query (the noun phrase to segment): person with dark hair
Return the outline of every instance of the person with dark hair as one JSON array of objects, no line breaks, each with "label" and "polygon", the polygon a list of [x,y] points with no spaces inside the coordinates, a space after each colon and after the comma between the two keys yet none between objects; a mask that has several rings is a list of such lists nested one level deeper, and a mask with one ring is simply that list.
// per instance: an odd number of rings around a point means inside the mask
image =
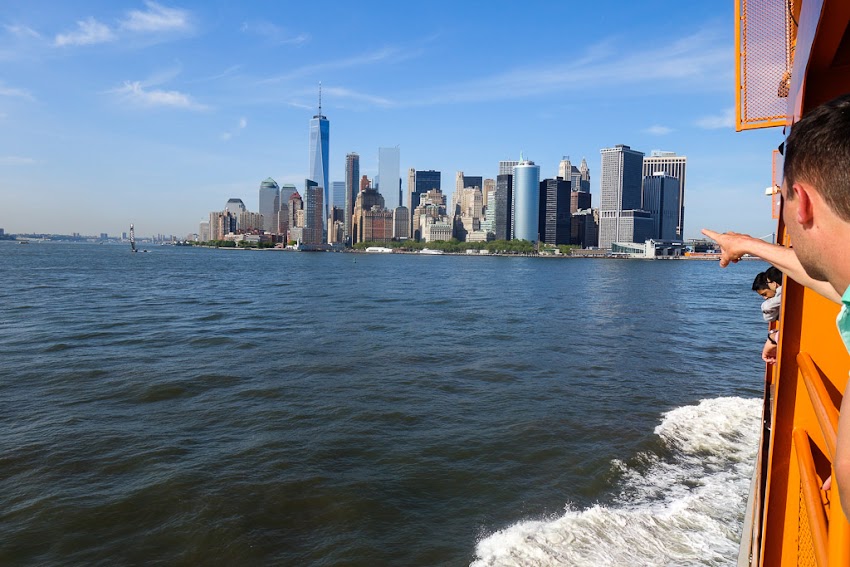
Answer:
[{"label": "person with dark hair", "polygon": [[[745,254],[756,255],[783,270],[789,278],[842,305],[836,324],[845,346],[850,353],[850,256],[846,249],[850,236],[850,94],[845,94],[810,111],[793,125],[784,146],[783,182],[781,188],[783,220],[794,248],[770,244],[747,235],[703,230],[703,234],[719,243],[722,250],[720,265],[724,267],[736,262]],[[845,516],[850,514],[850,395],[843,395],[839,420],[834,467],[838,490]]]},{"label": "person with dark hair", "polygon": [[[781,282],[782,272],[771,266],[767,271],[757,274],[753,282],[752,287],[764,300],[761,307],[763,317],[766,322],[771,323],[779,320],[781,304]],[[776,356],[778,340],[778,329],[769,329],[767,337],[763,347],[762,358],[766,363],[776,363]]]}]

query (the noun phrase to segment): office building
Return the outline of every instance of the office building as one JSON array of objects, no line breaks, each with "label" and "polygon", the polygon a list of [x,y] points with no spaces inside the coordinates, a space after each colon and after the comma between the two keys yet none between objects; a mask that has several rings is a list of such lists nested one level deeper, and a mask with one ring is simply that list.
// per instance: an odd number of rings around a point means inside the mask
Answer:
[{"label": "office building", "polygon": [[227,201],[225,208],[225,211],[233,215],[238,217],[241,212],[245,212],[247,209],[242,200],[237,198],[232,198]]},{"label": "office building", "polygon": [[209,240],[223,240],[225,236],[236,232],[237,226],[236,216],[226,210],[225,211],[211,212],[210,217],[209,226],[210,236]]},{"label": "office building", "polygon": [[280,207],[280,186],[270,177],[260,183],[259,194],[259,212],[263,217],[263,225],[262,229],[267,233],[277,233],[277,212]]},{"label": "office building", "polygon": [[331,184],[331,190],[332,198],[331,207],[336,207],[344,211],[345,195],[345,189],[346,185],[344,181],[333,181]]},{"label": "office building", "polygon": [[668,241],[682,241],[677,232],[681,209],[679,205],[680,189],[678,179],[661,171],[644,178],[643,183],[642,209],[652,214],[654,225],[653,238]]},{"label": "office building", "polygon": [[571,217],[570,206],[571,184],[567,181],[559,177],[554,179],[546,179],[540,182],[539,227],[540,241],[548,245],[566,245],[570,243],[570,236]]},{"label": "office building", "polygon": [[434,170],[417,170],[410,168],[408,172],[408,207],[411,212],[411,234],[414,235],[413,226],[415,219],[413,213],[420,204],[421,196],[434,189],[441,190],[441,172]]},{"label": "office building", "polygon": [[[210,240],[210,224],[207,220],[207,222],[201,222],[199,227],[198,242],[206,242]],[[126,241],[126,235],[122,233],[122,239]],[[0,236],[2,236],[1,232]]]},{"label": "office building", "polygon": [[[381,211],[385,210],[385,201],[382,195],[375,189],[370,188],[365,176],[362,178],[367,181],[367,187],[359,192],[355,203],[354,212],[352,218],[352,244],[368,240],[367,236],[373,235],[374,228],[371,224],[367,231],[366,225],[366,213],[373,210]],[[390,211],[390,221],[388,222],[390,238],[392,238],[392,211]],[[374,215],[369,222],[375,221]]]},{"label": "office building", "polygon": [[360,176],[359,157],[357,153],[352,152],[346,155],[345,172],[345,195],[344,212],[345,216],[344,223],[344,241],[349,246],[352,242],[352,237],[351,220],[353,213],[355,201],[360,190],[359,185]]},{"label": "office building", "polygon": [[499,161],[498,175],[513,175],[513,169],[520,161],[505,160]]},{"label": "office building", "polygon": [[379,148],[378,153],[378,185],[376,188],[383,196],[387,205],[387,209],[393,210],[397,207],[402,205],[400,170],[400,148],[397,146],[389,148]]},{"label": "office building", "polygon": [[324,225],[327,219],[322,217],[325,209],[323,200],[325,193],[324,189],[312,180],[306,179],[303,199],[304,221],[303,220],[302,242],[306,244],[321,244],[323,241]]},{"label": "office building", "polygon": [[585,209],[576,212],[571,215],[571,233],[570,244],[579,246],[583,248],[596,247],[598,243],[599,209]]},{"label": "office building", "polygon": [[631,149],[628,145],[619,144],[612,148],[601,149],[600,233],[599,238],[599,247],[609,249],[613,242],[635,242],[627,239],[643,235],[642,226],[635,232],[634,227],[635,218],[640,225],[644,216],[626,215],[626,222],[621,224],[620,219],[625,211],[635,211],[640,210],[642,200],[641,189],[642,181],[643,153]]},{"label": "office building", "polygon": [[297,192],[296,186],[292,184],[284,184],[280,186],[280,206],[282,207],[288,204],[290,197]]},{"label": "office building", "polygon": [[392,237],[396,239],[406,239],[410,238],[410,227],[411,229],[410,210],[406,207],[402,206],[400,207],[396,207],[393,212],[393,230]]},{"label": "office building", "polygon": [[643,158],[642,178],[654,175],[655,173],[662,172],[677,179],[679,184],[678,207],[675,235],[675,240],[684,240],[684,211],[687,157],[678,155],[674,152],[653,150],[649,156]]},{"label": "office building", "polygon": [[581,210],[589,209],[591,206],[591,195],[589,192],[579,191],[571,191],[570,198],[570,210],[571,214]]},{"label": "office building", "polygon": [[531,161],[521,159],[519,163],[514,167],[513,182],[514,210],[514,239],[526,240],[536,242],[539,238],[539,223],[540,193],[539,180],[540,168]]},{"label": "office building", "polygon": [[303,201],[301,195],[296,191],[289,196],[288,207],[288,216],[287,221],[289,232],[289,240],[292,241],[300,242],[302,234],[303,222]]},{"label": "office building", "polygon": [[323,191],[323,202],[325,210],[320,211],[323,222],[327,219],[330,201],[329,168],[329,120],[322,114],[321,101],[321,84],[319,90],[319,100],[318,113],[310,120],[310,128],[309,167],[310,177]]},{"label": "office building", "polygon": [[494,234],[496,240],[508,240],[512,239],[513,209],[513,174],[501,174],[497,176],[493,209],[492,213],[494,226]]},{"label": "office building", "polygon": [[344,222],[345,210],[339,207],[335,206],[331,208],[330,218],[328,220],[328,244],[342,244],[344,241]]}]

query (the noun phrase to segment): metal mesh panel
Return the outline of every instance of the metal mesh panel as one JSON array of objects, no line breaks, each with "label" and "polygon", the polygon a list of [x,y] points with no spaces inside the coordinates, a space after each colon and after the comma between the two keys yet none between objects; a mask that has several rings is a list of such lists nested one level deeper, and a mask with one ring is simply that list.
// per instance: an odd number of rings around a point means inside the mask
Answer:
[{"label": "metal mesh panel", "polygon": [[740,13],[738,33],[740,44],[737,63],[739,67],[738,103],[740,120],[737,125],[738,129],[756,128],[784,125],[787,111],[787,103],[792,57],[791,38],[796,32],[790,13],[790,2],[786,0],[738,0]]},{"label": "metal mesh panel", "polygon": [[811,528],[809,522],[807,511],[803,497],[802,485],[800,485],[799,492],[799,503],[798,540],[797,567],[817,567],[812,539]]}]

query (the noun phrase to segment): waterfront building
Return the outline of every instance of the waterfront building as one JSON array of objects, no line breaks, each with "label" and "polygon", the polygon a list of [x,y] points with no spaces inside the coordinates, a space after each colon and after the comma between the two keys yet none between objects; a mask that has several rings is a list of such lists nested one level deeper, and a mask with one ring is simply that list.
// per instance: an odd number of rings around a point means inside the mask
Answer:
[{"label": "waterfront building", "polygon": [[259,213],[247,211],[244,211],[239,214],[237,221],[238,231],[242,233],[263,230],[264,224],[264,217]]},{"label": "waterfront building", "polygon": [[210,236],[209,240],[223,240],[227,234],[235,233],[237,229],[236,216],[226,210],[225,211],[211,212],[209,224],[210,228]]},{"label": "waterfront building", "polygon": [[589,209],[591,206],[591,195],[589,192],[581,191],[572,191],[570,195],[570,214],[574,213],[580,210]]},{"label": "waterfront building", "polygon": [[263,217],[263,225],[261,228],[267,233],[277,233],[277,222],[276,224],[277,212],[280,207],[280,186],[270,177],[261,182],[259,190],[259,212]]},{"label": "waterfront building", "polygon": [[322,114],[321,101],[321,84],[319,90],[319,102],[317,114],[313,116],[310,122],[309,170],[311,179],[322,189],[324,210],[318,212],[324,221],[328,217],[329,189],[329,128],[329,120]]},{"label": "waterfront building", "polygon": [[[644,154],[620,143],[612,148],[605,148],[601,150],[600,230],[599,239],[599,247],[609,249],[612,243],[631,241],[626,239],[642,234],[641,230],[634,231],[634,218],[643,219],[642,215],[625,215],[626,221],[621,224],[620,219],[625,211],[635,211],[640,210],[642,198],[641,194],[642,170]],[[621,227],[627,231],[621,234]]]},{"label": "waterfront building", "polygon": [[284,184],[280,186],[280,207],[286,206],[289,202],[290,197],[297,192],[296,186],[292,184]]},{"label": "waterfront building", "polygon": [[413,213],[420,204],[422,195],[432,190],[441,190],[441,172],[434,170],[417,170],[410,168],[408,172],[408,207],[411,212],[411,235],[416,239],[414,226],[416,218]]},{"label": "waterfront building", "polygon": [[289,200],[284,204],[282,204],[276,215],[277,231],[275,232],[281,236],[283,241],[288,243],[289,221]]},{"label": "waterfront building", "polygon": [[446,198],[440,189],[431,189],[420,195],[420,201],[419,206],[411,212],[412,219],[412,237],[417,241],[423,238],[422,233],[423,219],[426,217],[446,223],[451,227],[451,223],[448,218],[446,207]]},{"label": "waterfront building", "polygon": [[[301,230],[303,227],[303,201],[300,194],[296,191],[289,198],[287,223],[289,228],[289,241],[300,241],[302,235]],[[295,231],[297,228],[297,234]]]},{"label": "waterfront building", "polygon": [[[501,174],[497,176],[493,210],[492,213],[495,240],[508,240],[512,239],[513,211],[513,174]],[[488,210],[488,216],[491,214]]]},{"label": "waterfront building", "polygon": [[400,150],[399,146],[388,148],[379,148],[378,153],[378,184],[376,188],[383,196],[387,204],[387,208],[391,210],[402,205],[400,170]]},{"label": "waterfront building", "polygon": [[653,238],[665,241],[671,241],[682,240],[677,233],[680,210],[679,204],[680,190],[678,179],[661,171],[650,176],[646,176],[643,181],[642,209],[651,213],[655,225]]},{"label": "waterfront building", "polygon": [[539,227],[540,241],[549,245],[565,245],[570,243],[570,235],[571,215],[570,208],[572,191],[570,183],[559,177],[554,179],[546,179],[540,182]]},{"label": "waterfront building", "polygon": [[333,205],[328,222],[328,244],[340,244],[344,242],[344,225],[345,209]]},{"label": "waterfront building", "polygon": [[410,238],[410,229],[411,225],[409,208],[402,206],[395,208],[393,212],[393,230],[392,237],[396,239],[406,239]]},{"label": "waterfront building", "polygon": [[[650,212],[638,209],[631,209],[619,211],[600,211],[600,247],[610,249],[613,243],[641,243],[654,237],[655,223]],[[609,235],[613,233],[617,234],[617,239],[611,241],[604,246],[602,241],[603,235],[602,230],[608,225]]]},{"label": "waterfront building", "polygon": [[[210,240],[210,224],[207,220],[206,222],[201,222],[199,227],[198,242],[206,242]],[[126,240],[126,235],[122,235],[122,240]]]},{"label": "waterfront building", "polygon": [[361,222],[362,222],[362,237],[361,241],[368,242],[390,242],[393,238],[394,216],[394,211],[385,209],[374,205],[371,209],[363,211]]},{"label": "waterfront building", "polygon": [[654,175],[655,173],[662,172],[677,179],[679,184],[678,207],[675,234],[675,240],[683,240],[684,230],[684,213],[685,191],[687,157],[678,155],[674,152],[667,151],[653,150],[650,155],[643,158],[642,178]]},{"label": "waterfront building", "polygon": [[514,210],[514,239],[522,239],[534,242],[539,240],[539,221],[540,193],[539,182],[540,168],[531,161],[521,159],[519,163],[514,167],[513,182]]},{"label": "waterfront building", "polygon": [[304,222],[303,220],[302,242],[306,244],[319,244],[323,243],[324,226],[327,219],[323,218],[323,212],[325,209],[323,200],[325,193],[324,189],[312,180],[306,178],[303,200]]},{"label": "waterfront building", "polygon": [[454,217],[455,237],[461,241],[466,241],[467,235],[473,232],[480,231],[480,224],[483,213],[483,195],[481,189],[475,185],[471,187],[466,187],[457,192],[453,195],[454,207]]},{"label": "waterfront building", "polygon": [[571,231],[570,244],[580,246],[583,248],[596,247],[598,243],[599,209],[587,209],[577,211],[571,215]]},{"label": "waterfront building", "polygon": [[345,173],[345,195],[344,212],[345,216],[344,227],[344,241],[349,246],[352,242],[352,236],[351,219],[353,214],[355,201],[360,190],[359,183],[360,178],[359,155],[354,152],[346,154]]},{"label": "waterfront building", "polygon": [[430,215],[423,215],[421,225],[421,238],[422,242],[449,241],[452,239],[452,234],[453,230],[452,225],[445,217],[441,218],[436,218]]},{"label": "waterfront building", "polygon": [[[385,210],[385,201],[383,196],[376,190],[369,187],[367,182],[367,187],[359,192],[355,205],[354,212],[352,218],[352,244],[364,241],[365,237],[368,233],[365,228],[365,214],[373,209],[380,210]],[[390,221],[390,238],[392,238],[392,221]],[[392,219],[392,211],[391,214],[390,219]]]}]

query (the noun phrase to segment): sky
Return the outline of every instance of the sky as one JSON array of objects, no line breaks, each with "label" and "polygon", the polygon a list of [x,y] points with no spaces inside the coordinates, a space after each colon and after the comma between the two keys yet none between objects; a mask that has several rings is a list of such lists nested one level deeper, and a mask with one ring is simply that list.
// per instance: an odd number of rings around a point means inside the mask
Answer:
[{"label": "sky", "polygon": [[441,170],[444,193],[452,193],[456,171],[495,178],[500,160],[532,159],[541,169],[541,178],[556,176],[561,156],[589,162],[594,207],[599,204],[600,149],[623,143],[648,155],[653,150],[673,151],[688,158],[685,204],[685,238],[697,237],[702,227],[768,236],[775,229],[765,188],[771,185],[771,151],[784,139],[781,128],[736,133],[734,129],[734,41],[732,3],[703,0],[487,2],[359,2],[75,0],[4,0],[0,11],[0,225],[7,233],[122,234],[133,222],[139,235],[165,234],[185,237],[234,196],[256,212],[260,183],[267,177],[302,188],[309,168],[309,120],[317,111],[319,82],[322,86],[322,112],[330,122],[330,180],[343,180],[346,153],[360,153],[362,174],[377,175],[378,147],[399,146],[405,196],[408,168]]}]

